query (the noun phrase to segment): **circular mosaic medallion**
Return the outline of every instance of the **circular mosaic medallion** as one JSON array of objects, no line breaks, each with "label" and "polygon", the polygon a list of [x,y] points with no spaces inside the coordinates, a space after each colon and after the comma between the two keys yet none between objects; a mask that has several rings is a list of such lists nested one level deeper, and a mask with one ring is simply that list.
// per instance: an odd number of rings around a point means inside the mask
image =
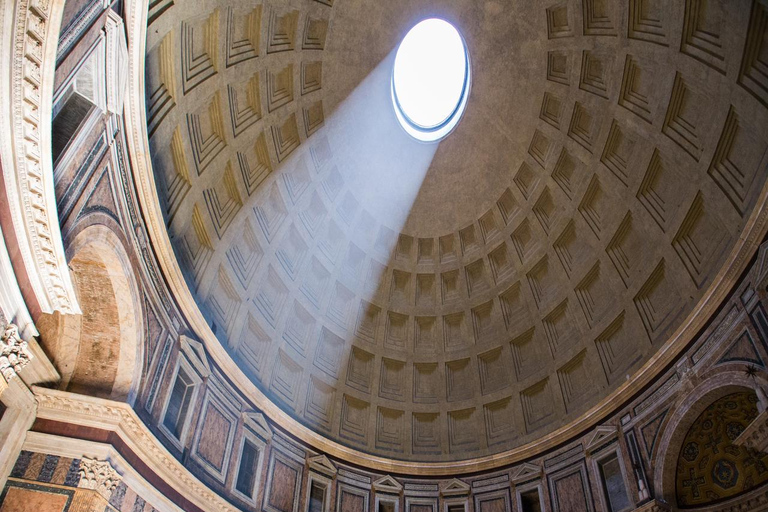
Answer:
[{"label": "circular mosaic medallion", "polygon": [[716,461],[712,470],[712,476],[714,483],[723,489],[729,489],[735,486],[738,479],[738,471],[735,464],[731,461],[726,459],[721,459]]}]

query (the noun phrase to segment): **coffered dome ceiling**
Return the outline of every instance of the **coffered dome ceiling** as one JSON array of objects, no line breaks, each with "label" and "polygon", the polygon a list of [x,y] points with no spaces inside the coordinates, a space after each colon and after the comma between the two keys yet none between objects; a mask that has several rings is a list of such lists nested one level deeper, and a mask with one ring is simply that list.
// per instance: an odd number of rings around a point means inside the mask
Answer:
[{"label": "coffered dome ceiling", "polygon": [[[293,419],[339,444],[387,458],[426,461],[462,460],[495,454],[534,442],[577,419],[604,401],[694,319],[715,311],[706,299],[738,246],[765,181],[768,90],[762,26],[767,13],[759,2],[680,2],[587,0],[562,2],[307,0],[263,2],[160,2],[151,4],[147,34],[146,85],[147,120],[158,194],[176,256],[199,307],[224,349],[256,386]],[[414,142],[397,124],[390,97],[390,72],[398,42],[417,21],[430,16],[446,18],[461,31],[470,53],[473,83],[464,117],[452,134],[435,146]]]}]

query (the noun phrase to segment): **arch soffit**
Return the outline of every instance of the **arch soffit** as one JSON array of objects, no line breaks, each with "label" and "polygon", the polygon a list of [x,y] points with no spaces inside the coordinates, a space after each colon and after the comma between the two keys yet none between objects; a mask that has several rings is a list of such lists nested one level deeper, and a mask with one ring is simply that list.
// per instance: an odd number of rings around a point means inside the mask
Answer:
[{"label": "arch soffit", "polygon": [[120,335],[120,343],[118,371],[113,384],[111,398],[125,400],[132,404],[135,399],[141,379],[144,346],[143,341],[143,333],[144,317],[138,284],[134,276],[133,266],[125,247],[116,234],[106,226],[96,224],[85,227],[73,237],[66,250],[68,260],[72,261],[84,256],[96,258],[106,268],[118,306]]}]

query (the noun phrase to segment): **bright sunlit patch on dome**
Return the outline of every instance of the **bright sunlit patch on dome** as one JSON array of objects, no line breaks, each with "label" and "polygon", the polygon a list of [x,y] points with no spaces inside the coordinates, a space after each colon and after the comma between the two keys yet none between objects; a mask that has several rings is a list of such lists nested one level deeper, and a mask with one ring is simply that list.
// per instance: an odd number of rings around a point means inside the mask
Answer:
[{"label": "bright sunlit patch on dome", "polygon": [[401,124],[409,134],[422,141],[435,141],[447,135],[457,124],[466,105],[470,81],[470,69],[467,49],[462,37],[453,25],[441,19],[432,18],[421,21],[410,30],[401,43],[396,54],[392,78],[392,95],[396,114]]}]

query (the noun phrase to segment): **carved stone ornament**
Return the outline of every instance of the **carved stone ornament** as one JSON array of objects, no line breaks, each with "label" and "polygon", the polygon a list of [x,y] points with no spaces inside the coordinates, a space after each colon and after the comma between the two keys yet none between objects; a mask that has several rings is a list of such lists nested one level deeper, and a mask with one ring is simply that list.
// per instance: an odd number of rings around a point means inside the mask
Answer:
[{"label": "carved stone ornament", "polygon": [[111,494],[120,482],[122,477],[114,470],[109,462],[103,461],[83,457],[80,462],[79,474],[80,478],[78,485],[79,488],[93,490],[97,492],[108,501]]},{"label": "carved stone ornament", "polygon": [[768,448],[768,411],[763,411],[754,419],[738,437],[734,442],[734,444],[762,452],[766,452]]},{"label": "carved stone ornament", "polygon": [[8,324],[4,327],[2,336],[0,339],[0,371],[7,382],[11,379],[29,363],[33,356],[28,348],[27,342],[21,339],[18,332],[18,327],[14,324]]},{"label": "carved stone ornament", "polygon": [[80,310],[67,264],[59,225],[53,181],[53,165],[51,155],[51,128],[56,48],[63,3],[46,0],[19,0],[5,3],[1,7],[3,19],[11,19],[10,30],[3,31],[0,41],[0,50],[6,52],[0,70],[0,81],[8,85],[8,95],[0,104],[0,113],[5,121],[3,139],[0,143],[5,194],[19,253],[24,263],[31,288],[42,312],[47,313],[58,311],[64,314],[79,314]]},{"label": "carved stone ornament", "polygon": [[129,404],[73,394],[47,388],[33,387],[38,406],[38,417],[83,426],[92,426],[97,423],[102,428],[119,433],[122,440],[161,478],[202,510],[222,512],[237,512],[238,509],[231,505],[199,480],[166,450],[138,417]]}]

